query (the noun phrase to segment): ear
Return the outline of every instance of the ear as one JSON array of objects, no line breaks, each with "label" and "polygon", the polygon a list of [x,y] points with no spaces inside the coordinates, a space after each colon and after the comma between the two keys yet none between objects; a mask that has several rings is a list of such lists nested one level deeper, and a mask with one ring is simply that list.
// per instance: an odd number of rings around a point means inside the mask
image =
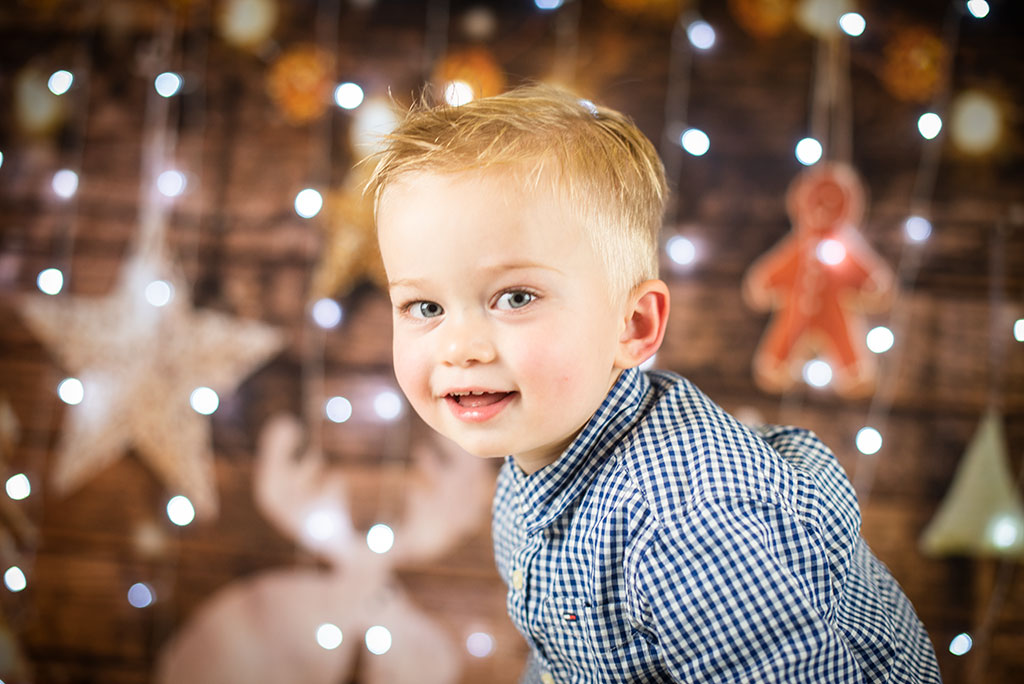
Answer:
[{"label": "ear", "polygon": [[667,285],[662,280],[652,279],[642,283],[635,288],[628,300],[623,330],[621,334],[615,360],[615,367],[621,369],[634,367],[645,361],[659,349],[665,334],[670,305],[670,297]]}]

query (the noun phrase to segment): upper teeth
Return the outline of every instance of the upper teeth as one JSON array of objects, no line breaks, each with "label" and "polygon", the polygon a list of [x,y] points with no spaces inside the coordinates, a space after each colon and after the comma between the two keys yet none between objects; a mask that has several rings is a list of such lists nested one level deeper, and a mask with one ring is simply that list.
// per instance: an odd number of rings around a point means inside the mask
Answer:
[{"label": "upper teeth", "polygon": [[489,392],[481,391],[471,391],[469,392],[453,392],[452,394],[455,396],[464,396],[468,395],[479,396],[486,394],[489,394]]}]

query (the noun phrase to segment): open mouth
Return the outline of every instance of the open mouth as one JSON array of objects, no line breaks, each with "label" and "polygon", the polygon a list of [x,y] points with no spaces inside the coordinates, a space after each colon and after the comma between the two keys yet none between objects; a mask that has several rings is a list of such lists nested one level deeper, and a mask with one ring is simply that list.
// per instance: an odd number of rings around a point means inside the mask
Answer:
[{"label": "open mouth", "polygon": [[446,395],[446,398],[456,403],[460,406],[467,409],[476,409],[494,405],[511,396],[514,392],[500,392],[473,391],[469,392],[453,392]]}]

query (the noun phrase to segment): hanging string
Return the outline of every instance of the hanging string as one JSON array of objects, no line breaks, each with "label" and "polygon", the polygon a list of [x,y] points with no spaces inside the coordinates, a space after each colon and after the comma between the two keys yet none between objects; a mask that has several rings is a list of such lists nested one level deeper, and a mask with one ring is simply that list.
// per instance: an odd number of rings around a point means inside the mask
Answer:
[{"label": "hanging string", "polygon": [[581,12],[581,0],[568,0],[557,12],[555,24],[555,54],[553,76],[556,82],[566,84],[572,84],[575,78],[579,41],[579,32]]},{"label": "hanging string", "polygon": [[[909,245],[904,241],[900,249],[896,271],[896,287],[891,309],[889,326],[898,341],[905,339],[904,333],[910,329],[909,322],[913,314],[907,295],[913,288],[919,273],[923,252],[920,245]],[[892,407],[894,403],[899,374],[907,348],[898,342],[879,362],[877,388],[870,401],[864,424],[873,427],[885,436]],[[924,141],[910,201],[911,214],[930,217],[930,205],[940,161],[942,134],[935,139]],[[953,69],[959,38],[959,28],[962,14],[955,0],[947,6],[943,32],[943,42],[948,48],[948,57],[940,83],[932,103],[932,110],[941,115],[947,110],[952,85]],[[858,449],[854,469],[853,483],[862,507],[866,507],[870,500],[880,451],[873,454],[863,454]]]},{"label": "hanging string", "polygon": [[688,102],[692,69],[692,49],[687,36],[681,12],[674,23],[671,37],[668,67],[668,78],[664,108],[664,128],[659,151],[665,167],[667,185],[670,191],[665,214],[666,220],[677,223],[680,219],[679,187],[683,158],[683,150],[679,142],[688,114]]}]

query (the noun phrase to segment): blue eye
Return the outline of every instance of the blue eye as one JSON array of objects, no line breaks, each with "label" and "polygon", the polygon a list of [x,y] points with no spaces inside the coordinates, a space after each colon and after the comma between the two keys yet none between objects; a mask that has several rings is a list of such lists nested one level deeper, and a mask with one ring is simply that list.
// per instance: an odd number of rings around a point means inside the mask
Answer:
[{"label": "blue eye", "polygon": [[506,310],[511,310],[523,308],[532,302],[536,297],[531,293],[523,291],[510,291],[501,295],[497,301],[496,308]]},{"label": "blue eye", "polygon": [[425,301],[414,302],[408,306],[408,311],[412,317],[426,319],[433,318],[442,315],[444,311],[442,307],[435,302]]}]

